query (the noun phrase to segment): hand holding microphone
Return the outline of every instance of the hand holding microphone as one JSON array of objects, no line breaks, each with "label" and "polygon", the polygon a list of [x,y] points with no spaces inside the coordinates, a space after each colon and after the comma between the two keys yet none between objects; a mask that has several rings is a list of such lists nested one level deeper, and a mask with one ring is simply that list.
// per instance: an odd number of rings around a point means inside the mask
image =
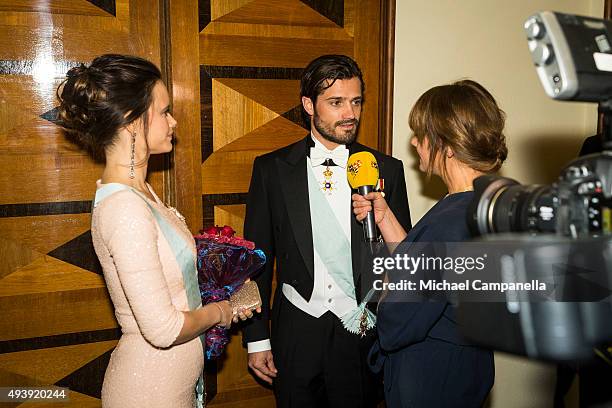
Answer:
[{"label": "hand holding microphone", "polygon": [[[347,175],[348,181],[353,189],[357,189],[359,194],[353,195],[353,201],[354,211],[358,220],[362,220],[364,231],[364,240],[367,242],[373,242],[378,240],[375,215],[379,215],[382,209],[382,217],[384,218],[386,203],[381,193],[375,193],[374,188],[377,183],[379,177],[378,166],[375,158],[370,152],[359,152],[349,156],[347,167]],[[369,201],[374,199],[374,205]]]},{"label": "hand holding microphone", "polygon": [[355,215],[357,220],[361,222],[366,216],[369,211],[374,213],[375,224],[379,225],[384,220],[387,215],[389,208],[383,193],[377,192],[373,192],[364,196],[357,194],[352,194],[353,206],[353,212]]}]

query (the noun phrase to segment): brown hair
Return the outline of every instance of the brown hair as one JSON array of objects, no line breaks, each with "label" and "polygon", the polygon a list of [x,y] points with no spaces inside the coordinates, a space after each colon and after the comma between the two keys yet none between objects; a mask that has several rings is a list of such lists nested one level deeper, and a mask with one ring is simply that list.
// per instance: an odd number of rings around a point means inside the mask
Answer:
[{"label": "brown hair", "polygon": [[89,66],[81,65],[74,67],[67,72],[67,79],[57,88],[57,96],[60,103],[58,115],[59,123],[73,141],[90,151],[95,158],[103,158],[105,149],[114,143],[119,130],[142,117],[146,138],[148,127],[148,109],[152,102],[152,94],[155,84],[161,80],[161,73],[154,64],[142,58],[124,55],[107,54],[95,58]]},{"label": "brown hair", "polygon": [[[357,77],[360,81],[362,95],[365,90],[365,86],[360,68],[352,58],[344,55],[324,55],[312,60],[304,70],[300,86],[300,97],[307,97],[315,104],[319,95],[332,86],[338,80],[342,80],[351,79]],[[305,124],[310,128],[310,116],[302,106],[302,115]]]},{"label": "brown hair", "polygon": [[[430,89],[420,96],[410,113],[409,124],[420,144],[426,137],[429,143],[430,157],[427,174],[432,175],[437,155],[445,161],[446,157],[445,152],[447,148],[452,149],[456,158],[475,170],[490,173],[498,170],[507,156],[507,149],[503,132],[505,121],[505,114],[498,106],[494,98],[483,86],[472,80],[462,80],[449,85],[438,86]],[[446,166],[442,163],[442,170],[446,172]]]}]

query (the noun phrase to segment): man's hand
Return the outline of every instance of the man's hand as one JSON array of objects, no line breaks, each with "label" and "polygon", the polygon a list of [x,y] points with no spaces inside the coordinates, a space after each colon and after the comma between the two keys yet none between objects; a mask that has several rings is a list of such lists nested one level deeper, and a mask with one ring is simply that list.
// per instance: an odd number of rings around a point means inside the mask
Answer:
[{"label": "man's hand", "polygon": [[248,365],[259,378],[268,383],[272,385],[273,378],[275,378],[277,374],[277,370],[274,364],[273,357],[271,350],[266,350],[266,351],[250,353],[248,355]]}]

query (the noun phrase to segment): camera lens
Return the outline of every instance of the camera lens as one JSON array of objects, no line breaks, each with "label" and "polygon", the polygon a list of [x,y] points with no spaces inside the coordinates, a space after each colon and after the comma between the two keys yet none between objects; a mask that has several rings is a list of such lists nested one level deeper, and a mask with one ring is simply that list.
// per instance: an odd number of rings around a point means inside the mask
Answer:
[{"label": "camera lens", "polygon": [[525,186],[512,179],[488,175],[477,178],[474,182],[475,195],[468,211],[469,216],[468,223],[473,235],[482,235],[494,233],[538,231],[555,232],[555,217],[551,187],[535,185]]}]

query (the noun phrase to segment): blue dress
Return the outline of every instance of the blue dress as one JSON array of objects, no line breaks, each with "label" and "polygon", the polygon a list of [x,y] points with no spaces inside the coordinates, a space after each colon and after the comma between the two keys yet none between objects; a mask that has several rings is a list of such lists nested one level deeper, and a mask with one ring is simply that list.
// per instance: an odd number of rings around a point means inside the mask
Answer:
[{"label": "blue dress", "polygon": [[[413,408],[478,407],[483,404],[494,382],[493,352],[471,345],[461,337],[456,321],[454,308],[446,300],[418,302],[394,301],[392,292],[388,292],[387,296],[379,303],[377,323],[379,337],[370,352],[369,363],[374,371],[384,370],[385,397],[388,408],[407,407]],[[464,192],[450,195],[439,201],[409,232],[403,243],[458,242],[467,240],[471,237],[466,221],[467,209],[474,192]]]}]

